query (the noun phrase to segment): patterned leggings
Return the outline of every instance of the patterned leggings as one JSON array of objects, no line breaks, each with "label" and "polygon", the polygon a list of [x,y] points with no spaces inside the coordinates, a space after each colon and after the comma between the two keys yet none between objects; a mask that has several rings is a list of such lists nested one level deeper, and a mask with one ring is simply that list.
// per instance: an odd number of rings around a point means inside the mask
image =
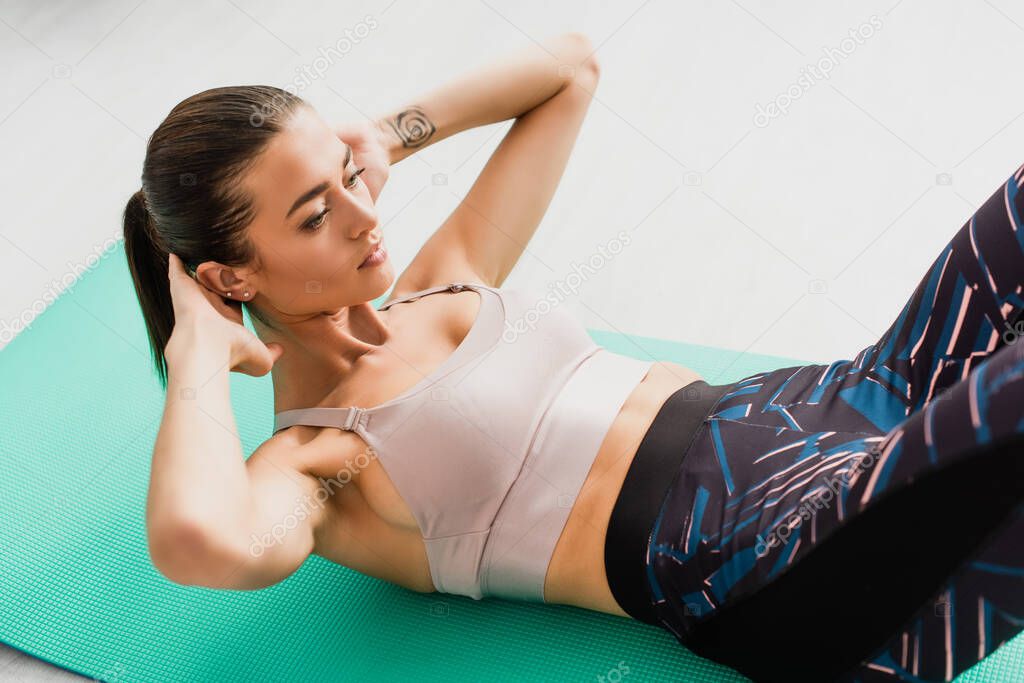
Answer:
[{"label": "patterned leggings", "polygon": [[701,423],[655,520],[647,547],[647,588],[660,625],[695,653],[730,665],[756,680],[949,681],[1024,629],[1024,224],[1024,165],[986,201],[940,253],[893,324],[880,339],[848,360],[784,368],[750,376],[731,384]]}]

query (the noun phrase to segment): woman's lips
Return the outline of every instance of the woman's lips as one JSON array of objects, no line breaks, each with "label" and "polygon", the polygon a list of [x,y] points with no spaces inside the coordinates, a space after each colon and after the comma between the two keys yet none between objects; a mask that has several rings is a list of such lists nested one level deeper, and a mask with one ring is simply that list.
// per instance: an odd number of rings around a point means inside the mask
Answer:
[{"label": "woman's lips", "polygon": [[382,242],[380,242],[375,250],[359,265],[357,269],[361,269],[367,267],[373,267],[381,264],[386,260],[387,254]]}]

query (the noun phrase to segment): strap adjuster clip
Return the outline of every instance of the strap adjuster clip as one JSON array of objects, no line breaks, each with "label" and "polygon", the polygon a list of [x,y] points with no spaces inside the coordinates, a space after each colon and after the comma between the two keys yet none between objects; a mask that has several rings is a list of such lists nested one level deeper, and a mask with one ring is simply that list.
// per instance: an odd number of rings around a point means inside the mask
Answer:
[{"label": "strap adjuster clip", "polygon": [[348,414],[342,429],[348,431],[353,431],[353,428],[363,413],[363,408],[352,407]]}]

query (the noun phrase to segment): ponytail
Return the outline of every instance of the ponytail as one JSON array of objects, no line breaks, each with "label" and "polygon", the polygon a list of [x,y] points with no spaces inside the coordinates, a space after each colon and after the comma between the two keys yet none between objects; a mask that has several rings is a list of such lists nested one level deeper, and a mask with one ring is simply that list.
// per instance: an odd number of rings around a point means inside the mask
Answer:
[{"label": "ponytail", "polygon": [[[229,266],[260,266],[259,254],[247,231],[256,214],[255,200],[238,182],[305,101],[283,89],[271,86],[247,85],[214,88],[197,93],[176,104],[148,139],[141,177],[141,188],[129,198],[123,216],[125,253],[148,335],[151,355],[159,381],[166,392],[168,373],[165,350],[174,326],[174,312],[167,272],[169,252],[175,253],[191,273],[200,264],[210,261]],[[266,324],[266,320],[251,302],[243,303],[243,309]]]},{"label": "ponytail", "polygon": [[166,391],[167,381],[167,368],[164,349],[170,337],[174,322],[173,308],[167,273],[169,265],[168,252],[154,226],[147,208],[141,188],[129,199],[124,212],[123,225],[126,257],[147,330],[152,358],[161,385]]}]

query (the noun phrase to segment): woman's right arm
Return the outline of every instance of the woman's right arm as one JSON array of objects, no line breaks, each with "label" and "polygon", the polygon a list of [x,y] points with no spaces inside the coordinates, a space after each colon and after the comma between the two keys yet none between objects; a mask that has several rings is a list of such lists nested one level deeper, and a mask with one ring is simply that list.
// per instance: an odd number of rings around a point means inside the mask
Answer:
[{"label": "woman's right arm", "polygon": [[550,37],[484,63],[416,96],[405,106],[399,107],[376,119],[377,125],[384,133],[384,143],[392,165],[420,150],[465,130],[519,117],[548,100],[567,87],[575,71],[588,69],[594,49],[586,35],[576,32],[569,32]]},{"label": "woman's right arm", "polygon": [[284,453],[280,442],[266,441],[245,461],[230,402],[229,381],[231,368],[254,374],[266,374],[277,357],[250,332],[201,302],[207,291],[185,273],[176,256],[171,257],[170,273],[176,317],[174,329],[165,350],[168,366],[168,387],[163,415],[154,448],[147,503],[147,530],[151,559],[159,571],[175,583],[223,588],[246,589],[264,587],[280,581],[298,568],[313,550],[315,532],[323,518],[323,507],[315,507],[284,534],[271,533],[295,513],[297,502],[315,494],[317,480],[294,466],[303,460],[293,452]]}]

